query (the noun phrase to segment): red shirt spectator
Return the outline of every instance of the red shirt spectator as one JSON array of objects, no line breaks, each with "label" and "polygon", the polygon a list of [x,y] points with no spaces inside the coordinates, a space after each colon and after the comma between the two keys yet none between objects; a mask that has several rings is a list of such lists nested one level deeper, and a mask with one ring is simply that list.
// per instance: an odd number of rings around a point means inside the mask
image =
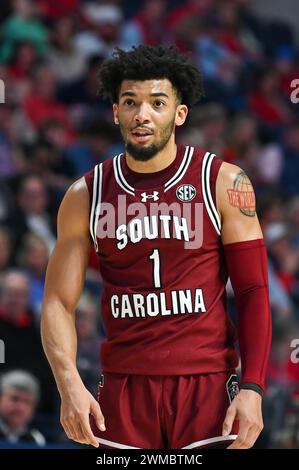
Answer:
[{"label": "red shirt spectator", "polygon": [[38,0],[39,5],[41,14],[46,17],[50,19],[55,20],[61,17],[66,16],[74,12],[78,9],[78,0]]}]

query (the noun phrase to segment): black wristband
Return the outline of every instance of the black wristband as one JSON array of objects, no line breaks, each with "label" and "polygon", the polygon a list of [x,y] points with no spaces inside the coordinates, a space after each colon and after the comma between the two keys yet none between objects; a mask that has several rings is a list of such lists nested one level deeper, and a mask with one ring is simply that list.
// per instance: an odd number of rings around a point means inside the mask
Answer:
[{"label": "black wristband", "polygon": [[256,392],[262,397],[263,397],[264,392],[262,388],[257,384],[252,382],[241,382],[240,385],[240,389],[245,389],[252,390]]}]

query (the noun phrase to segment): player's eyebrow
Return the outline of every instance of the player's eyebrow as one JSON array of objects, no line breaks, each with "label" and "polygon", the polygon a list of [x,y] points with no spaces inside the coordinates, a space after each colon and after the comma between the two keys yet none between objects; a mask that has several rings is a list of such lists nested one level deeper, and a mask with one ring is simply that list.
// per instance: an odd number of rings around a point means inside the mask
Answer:
[{"label": "player's eyebrow", "polygon": [[[155,92],[150,94],[150,96],[158,97],[159,96],[163,96],[169,99],[169,97],[166,93],[161,91],[162,92]],[[136,96],[136,93],[135,93],[131,91],[126,91],[121,94],[121,97],[126,96]]]}]

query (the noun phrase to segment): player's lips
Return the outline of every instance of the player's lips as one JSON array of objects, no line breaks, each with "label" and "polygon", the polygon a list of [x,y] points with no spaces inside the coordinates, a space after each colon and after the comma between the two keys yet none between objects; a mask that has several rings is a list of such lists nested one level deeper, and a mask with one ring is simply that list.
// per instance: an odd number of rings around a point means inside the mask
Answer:
[{"label": "player's lips", "polygon": [[134,137],[134,139],[140,142],[144,142],[150,139],[150,138],[153,134],[154,133],[150,130],[145,128],[136,128],[131,132]]}]

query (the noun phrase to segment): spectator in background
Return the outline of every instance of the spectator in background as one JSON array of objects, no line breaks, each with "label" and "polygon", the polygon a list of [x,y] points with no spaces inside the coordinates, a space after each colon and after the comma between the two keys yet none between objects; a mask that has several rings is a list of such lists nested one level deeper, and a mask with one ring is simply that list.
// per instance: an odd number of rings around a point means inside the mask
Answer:
[{"label": "spectator in background", "polygon": [[254,171],[255,164],[256,162],[255,158],[259,145],[257,135],[257,125],[254,119],[249,114],[236,114],[236,116],[232,119],[227,133],[226,146],[223,151],[223,159],[229,163],[240,165],[252,178]]},{"label": "spectator in background", "polygon": [[240,92],[240,76],[245,63],[241,62],[243,58],[229,48],[225,43],[221,41],[221,29],[217,17],[212,16],[208,18],[201,18],[198,26],[198,30],[193,47],[195,54],[195,60],[202,70],[205,77],[205,89],[210,101],[219,101],[230,107],[235,106],[235,102]]},{"label": "spectator in background", "polygon": [[47,51],[47,31],[43,24],[37,16],[37,6],[35,0],[14,0],[13,3],[14,11],[4,22],[1,28],[2,36],[2,46],[0,49],[0,61],[4,62],[10,60],[14,52],[14,50],[18,42],[23,41],[29,41],[34,44],[40,57],[43,57]]},{"label": "spectator in background", "polygon": [[8,64],[8,75],[13,84],[15,96],[14,97],[14,102],[20,104],[22,103],[25,96],[29,93],[31,82],[31,74],[38,62],[38,57],[36,49],[33,43],[28,41],[21,41],[23,42],[18,42],[14,50],[14,52]]},{"label": "spectator in background", "polygon": [[89,122],[86,123],[85,128],[82,129],[81,134],[76,143],[70,146],[65,152],[65,159],[71,166],[74,170],[76,176],[80,176],[82,175],[96,164],[104,160],[108,156],[114,153],[120,153],[122,150],[122,146],[112,146],[118,138],[118,131],[106,118],[99,116],[101,117],[96,117]]},{"label": "spectator in background", "polygon": [[279,76],[280,84],[280,88],[286,98],[289,99],[292,80],[299,78],[299,67],[297,59],[296,61],[298,55],[294,47],[289,45],[278,47],[275,52],[274,63],[275,70]]},{"label": "spectator in background", "polygon": [[122,33],[122,42],[124,49],[129,49],[134,45],[136,46],[140,44],[147,44],[155,46],[169,42],[169,31],[166,24],[167,4],[167,0],[145,0],[139,12],[124,25]]},{"label": "spectator in background", "polygon": [[44,446],[46,442],[44,436],[36,429],[30,427],[30,423],[34,417],[40,394],[40,389],[38,381],[32,374],[22,370],[15,370],[4,374],[0,379],[0,439],[4,439],[11,444],[16,444],[23,441],[33,443],[40,447]]},{"label": "spectator in background", "polygon": [[57,212],[57,208],[66,189],[71,185],[74,180],[75,170],[71,163],[64,158],[64,129],[59,122],[53,121],[49,121],[44,124],[39,140],[38,140],[26,150],[27,164],[30,169],[30,173],[36,175],[47,182],[47,187],[49,191],[49,211],[55,215]]},{"label": "spectator in background", "polygon": [[232,2],[229,0],[218,2],[216,14],[219,24],[220,33],[219,38],[220,43],[224,45],[226,49],[246,60],[259,61],[262,57],[262,50],[261,45],[250,29],[246,27],[242,20],[241,10],[236,2]]},{"label": "spectator in background", "polygon": [[180,23],[182,23],[186,18],[195,17],[195,16],[200,17],[206,17],[210,12],[215,5],[216,1],[214,0],[189,0],[186,2],[181,2],[170,12],[167,20],[167,24],[170,29],[174,29],[178,27]]},{"label": "spectator in background", "polygon": [[188,141],[192,145],[213,150],[214,153],[223,156],[224,136],[227,124],[226,115],[224,107],[217,103],[207,103],[192,110],[190,114],[189,125],[182,133],[180,138],[180,142]]},{"label": "spectator in background", "polygon": [[24,327],[31,325],[33,320],[32,311],[29,307],[29,280],[25,274],[19,270],[13,269],[6,271],[2,277],[0,296],[0,319],[8,322],[13,325]]},{"label": "spectator in background", "polygon": [[65,106],[56,100],[57,82],[55,75],[48,66],[42,66],[35,71],[30,92],[24,101],[24,108],[25,114],[31,125],[36,129],[49,119],[55,119],[60,121],[66,128],[70,127],[69,117]]},{"label": "spectator in background", "polygon": [[36,50],[33,43],[29,41],[21,41],[23,42],[18,42],[14,50],[14,53],[11,58],[8,64],[8,68],[9,76],[17,82],[17,81],[21,82],[29,78],[35,65],[38,63],[38,59],[37,55]]},{"label": "spectator in background", "polygon": [[77,365],[84,383],[87,388],[94,393],[96,393],[101,370],[99,366],[99,355],[100,345],[104,338],[99,334],[100,308],[96,299],[86,290],[81,296],[79,303],[76,310],[76,327],[78,339]]},{"label": "spectator in background", "polygon": [[16,158],[14,154],[14,147],[12,127],[13,111],[9,106],[0,105],[0,177],[9,177],[13,175],[17,170],[17,163]]},{"label": "spectator in background", "polygon": [[260,222],[264,233],[267,226],[274,222],[280,222],[284,221],[284,207],[282,199],[278,193],[274,193],[268,192],[258,200],[258,208],[257,212],[260,217]]},{"label": "spectator in background", "polygon": [[[260,189],[269,191],[272,190],[278,191],[278,186],[281,175],[284,157],[281,147],[279,144],[272,142],[265,145],[257,152],[256,159],[257,179],[257,183],[264,187]],[[268,185],[268,188],[265,188],[265,185]]]},{"label": "spectator in background", "polygon": [[50,24],[55,24],[56,21],[61,18],[72,14],[78,10],[79,2],[81,0],[37,0],[38,8],[42,18]]},{"label": "spectator in background", "polygon": [[71,83],[66,83],[58,88],[58,96],[60,101],[68,105],[80,104],[80,107],[89,109],[92,106],[96,107],[100,111],[106,110],[102,103],[99,99],[98,94],[98,74],[103,58],[102,56],[96,54],[88,58],[86,74],[82,78]]},{"label": "spectator in background", "polygon": [[36,317],[37,325],[39,322],[44,290],[45,274],[49,256],[48,248],[42,238],[30,233],[28,233],[23,239],[22,246],[18,258],[18,266],[21,267],[28,277],[30,286],[29,303]]},{"label": "spectator in background", "polygon": [[269,258],[277,275],[284,286],[291,296],[296,286],[296,278],[299,272],[299,249],[292,246],[289,231],[287,225],[283,223],[276,222],[268,225],[265,230],[265,239],[268,250]]},{"label": "spectator in background", "polygon": [[280,183],[280,186],[282,194],[287,197],[291,197],[297,195],[299,191],[299,120],[287,128],[284,134],[283,138],[283,142],[282,146],[284,154],[284,159]]},{"label": "spectator in background", "polygon": [[251,93],[249,97],[249,107],[252,112],[264,127],[270,137],[274,138],[275,133],[279,130],[279,126],[290,124],[294,116],[290,109],[289,104],[284,100],[279,87],[279,77],[274,68],[268,68],[260,74],[257,80],[257,86]]},{"label": "spectator in background", "polygon": [[287,208],[288,218],[289,216],[290,229],[290,233],[292,245],[298,248],[299,248],[299,195],[294,197],[294,198],[290,200]]},{"label": "spectator in background", "polygon": [[82,13],[85,20],[87,28],[75,35],[75,46],[77,50],[86,57],[91,57],[92,55],[99,54],[105,57],[105,58],[111,55],[115,47],[121,45],[121,34],[123,23],[123,15],[122,11],[118,6],[106,3],[102,4],[88,2],[82,6]]},{"label": "spectator in background", "polygon": [[[6,268],[8,268],[10,261],[12,253],[12,247],[11,238],[12,234],[10,232],[7,227],[0,225],[0,284],[2,276],[5,272]],[[1,332],[0,334],[0,339],[1,337]]]},{"label": "spectator in background", "polygon": [[263,444],[267,447],[277,448],[291,446],[286,442],[293,439],[293,431],[290,419],[294,411],[292,410],[294,397],[294,393],[298,388],[298,384],[289,370],[290,355],[292,351],[290,347],[291,342],[294,337],[298,337],[298,330],[289,318],[285,318],[280,314],[279,310],[274,310],[272,346],[267,371],[267,393],[265,397],[264,404],[265,429],[268,441]]},{"label": "spectator in background", "polygon": [[30,231],[43,238],[44,241],[47,245],[49,253],[52,251],[56,238],[54,225],[47,211],[48,203],[48,197],[47,188],[44,180],[38,176],[29,174],[23,177],[17,189],[17,206],[14,212],[9,215],[7,223],[14,235],[16,250],[20,245],[22,239],[27,232]]},{"label": "spectator in background", "polygon": [[2,23],[6,17],[10,15],[12,12],[12,4],[11,0],[3,0],[1,1],[0,18],[0,23]]},{"label": "spectator in background", "polygon": [[71,15],[68,17],[62,17],[55,22],[53,32],[52,30],[51,47],[47,59],[49,66],[54,73],[57,79],[58,85],[68,84],[76,81],[82,78],[86,70],[86,58],[74,47],[74,21]]},{"label": "spectator in background", "polygon": [[55,389],[53,389],[53,377],[42,349],[41,341],[38,327],[34,322],[34,314],[29,305],[30,285],[29,279],[22,271],[15,269],[11,269],[3,274],[0,289],[0,334],[5,346],[5,356],[6,362],[0,366],[2,372],[18,368],[26,369],[37,377],[40,381],[42,390],[41,405],[43,411],[53,411],[55,405],[56,397]]},{"label": "spectator in background", "polygon": [[0,221],[1,225],[6,225],[6,224],[11,213],[13,209],[13,198],[12,193],[9,187],[9,186],[4,179],[0,177]]},{"label": "spectator in background", "polygon": [[280,317],[289,320],[292,318],[294,305],[293,304],[292,299],[288,291],[280,279],[278,275],[274,269],[273,265],[270,260],[268,263],[268,268],[269,288],[271,309],[278,313]]}]

